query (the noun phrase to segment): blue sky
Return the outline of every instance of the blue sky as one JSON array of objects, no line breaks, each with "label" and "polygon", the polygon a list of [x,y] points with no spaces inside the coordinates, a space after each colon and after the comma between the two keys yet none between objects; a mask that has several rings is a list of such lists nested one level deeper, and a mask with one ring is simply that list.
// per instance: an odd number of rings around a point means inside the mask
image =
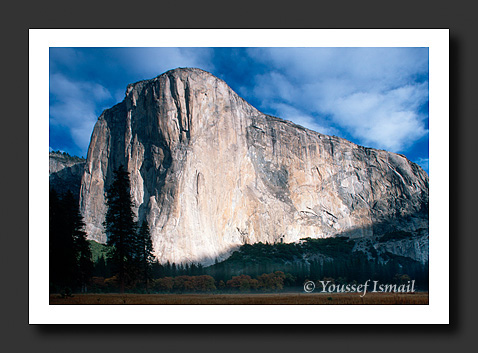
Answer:
[{"label": "blue sky", "polygon": [[86,156],[91,133],[98,117],[102,111],[123,100],[127,84],[141,80],[153,78],[168,70],[180,67],[197,67],[210,72],[223,80],[243,98],[264,113],[283,118],[322,133],[339,136],[364,146],[382,149],[403,154],[420,165],[428,172],[428,128],[428,48],[50,48],[50,150],[61,150],[77,156]]}]

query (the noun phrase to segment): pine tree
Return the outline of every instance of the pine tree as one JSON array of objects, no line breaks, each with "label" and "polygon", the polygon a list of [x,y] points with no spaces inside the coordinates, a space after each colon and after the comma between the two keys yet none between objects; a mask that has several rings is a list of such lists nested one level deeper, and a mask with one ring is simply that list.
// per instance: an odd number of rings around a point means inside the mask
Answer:
[{"label": "pine tree", "polygon": [[172,276],[172,267],[169,261],[167,261],[166,265],[164,267],[164,271],[165,275],[163,276],[168,277]]},{"label": "pine tree", "polygon": [[107,237],[107,244],[110,248],[108,252],[108,256],[109,260],[118,273],[120,288],[120,292],[124,293],[126,278],[133,262],[134,254],[134,246],[136,230],[135,217],[133,210],[133,204],[131,199],[129,174],[121,165],[114,173],[114,179],[112,185],[107,189],[106,198],[107,210],[104,225]]},{"label": "pine tree", "polygon": [[78,270],[77,277],[79,286],[80,285],[82,292],[87,292],[87,285],[90,279],[93,272],[94,265],[91,256],[91,250],[89,244],[86,239],[86,232],[84,235],[75,239],[76,243],[78,263],[77,270]]},{"label": "pine tree", "polygon": [[72,193],[68,190],[63,199],[63,204],[66,221],[69,227],[68,234],[71,234],[74,254],[74,273],[75,287],[79,287],[82,291],[86,291],[86,286],[93,270],[93,263],[91,257],[91,249],[86,239],[85,224],[79,210],[79,204],[77,199],[75,199]]},{"label": "pine tree", "polygon": [[135,256],[138,265],[140,277],[143,282],[145,289],[148,290],[148,284],[151,279],[152,275],[152,264],[154,260],[153,247],[151,239],[150,230],[147,222],[143,221],[141,226],[137,234]]},{"label": "pine tree", "polygon": [[54,189],[50,189],[49,218],[50,231],[49,238],[49,266],[51,290],[57,290],[72,286],[71,280],[74,275],[75,259],[73,239],[68,232],[69,227],[66,221],[65,212],[60,196]]},{"label": "pine tree", "polygon": [[91,253],[84,229],[85,225],[82,217],[79,211],[78,200],[74,198],[73,194],[69,191],[61,197],[60,197],[53,188],[50,192],[50,213],[49,217],[50,225],[50,282],[52,285],[52,289],[70,291],[75,288],[79,288],[84,289],[91,275],[92,268]]},{"label": "pine tree", "polygon": [[101,255],[96,262],[94,266],[94,276],[103,277],[109,277],[110,275],[107,270],[107,267],[104,255]]}]

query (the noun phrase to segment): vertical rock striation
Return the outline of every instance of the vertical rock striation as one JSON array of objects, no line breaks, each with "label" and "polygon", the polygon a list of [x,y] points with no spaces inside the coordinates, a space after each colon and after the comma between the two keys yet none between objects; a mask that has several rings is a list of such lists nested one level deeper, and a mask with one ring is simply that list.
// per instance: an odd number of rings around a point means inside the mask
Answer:
[{"label": "vertical rock striation", "polygon": [[428,235],[428,175],[417,165],[398,154],[359,146],[341,138],[320,134],[284,120],[261,113],[241,98],[223,81],[200,69],[174,69],[150,80],[128,85],[125,100],[100,115],[93,132],[81,186],[80,207],[86,223],[89,238],[101,242],[106,241],[102,225],[105,213],[105,188],[111,183],[114,169],[123,164],[130,173],[133,200],[138,218],[147,220],[151,228],[155,253],[162,262],[197,262],[208,264],[226,257],[239,245],[258,242],[294,242],[306,237],[316,238],[343,235],[358,238],[372,238],[397,230]]}]

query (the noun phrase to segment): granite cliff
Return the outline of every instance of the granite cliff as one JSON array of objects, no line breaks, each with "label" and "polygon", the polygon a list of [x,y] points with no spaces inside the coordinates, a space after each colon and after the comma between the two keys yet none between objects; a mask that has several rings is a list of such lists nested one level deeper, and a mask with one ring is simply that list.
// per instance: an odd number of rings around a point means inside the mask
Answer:
[{"label": "granite cliff", "polygon": [[[104,243],[106,239],[102,227],[105,211],[104,189],[111,183],[114,170],[121,164],[129,171],[136,214],[140,220],[146,219],[150,225],[155,253],[161,262],[199,262],[206,265],[225,258],[240,245],[256,243],[296,242],[305,237],[318,238],[344,235],[400,255],[417,259],[422,262],[428,259],[428,176],[420,167],[401,155],[360,146],[339,137],[323,135],[282,119],[261,113],[239,96],[223,81],[200,69],[174,69],[155,78],[128,85],[124,101],[101,113],[92,134],[81,184],[80,208],[86,222],[89,239]],[[379,237],[399,231],[411,234],[410,239],[392,239],[387,242],[378,242]]]},{"label": "granite cliff", "polygon": [[85,163],[85,159],[56,151],[49,153],[49,182],[50,188],[54,188],[58,193],[64,193],[69,190],[77,199],[79,196],[81,181],[83,175]]}]

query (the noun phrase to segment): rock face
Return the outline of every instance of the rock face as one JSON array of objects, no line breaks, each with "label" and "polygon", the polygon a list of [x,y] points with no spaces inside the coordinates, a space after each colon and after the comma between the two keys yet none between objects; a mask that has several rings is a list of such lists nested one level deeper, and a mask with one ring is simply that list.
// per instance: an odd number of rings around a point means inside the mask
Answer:
[{"label": "rock face", "polygon": [[406,236],[396,239],[386,239],[388,235],[394,233],[386,233],[383,237],[378,236],[359,238],[354,239],[355,241],[354,251],[359,251],[365,253],[369,260],[379,260],[388,254],[403,256],[424,264],[428,262],[429,247],[428,236],[428,228],[421,228],[410,233],[408,232],[403,232]]},{"label": "rock face", "polygon": [[[342,235],[357,238],[373,239],[390,231],[425,232],[428,242],[428,175],[418,166],[401,155],[359,146],[341,138],[320,134],[284,120],[261,113],[236,94],[225,82],[200,69],[174,69],[153,79],[128,85],[125,100],[100,115],[93,132],[81,186],[80,207],[86,223],[89,238],[101,242],[106,241],[102,225],[105,213],[105,189],[112,181],[113,171],[123,164],[130,173],[133,200],[138,218],[147,220],[150,226],[156,256],[163,262],[199,262],[206,265],[225,258],[239,245],[258,242],[295,242],[307,237],[316,238]],[[419,255],[428,258],[428,251]],[[404,251],[411,251],[404,244]]]},{"label": "rock face", "polygon": [[85,160],[81,158],[57,152],[50,152],[49,157],[49,180],[50,188],[54,188],[58,193],[63,193],[69,190],[78,198],[85,164]]}]

